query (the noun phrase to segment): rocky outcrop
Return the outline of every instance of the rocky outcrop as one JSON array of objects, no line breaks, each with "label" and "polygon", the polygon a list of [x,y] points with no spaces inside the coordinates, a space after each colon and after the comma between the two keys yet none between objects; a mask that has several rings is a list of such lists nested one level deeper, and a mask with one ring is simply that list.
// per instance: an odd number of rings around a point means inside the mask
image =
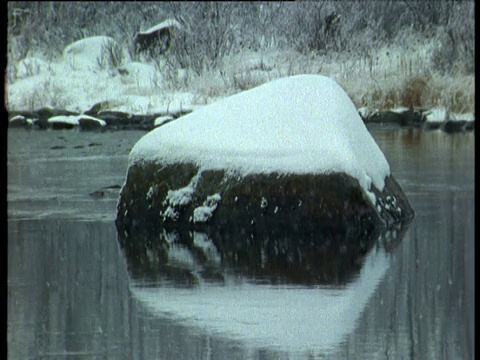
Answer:
[{"label": "rocky outcrop", "polygon": [[360,108],[359,113],[363,121],[367,124],[393,124],[402,127],[414,127],[426,130],[441,130],[447,133],[452,133],[470,131],[474,131],[474,117],[470,114],[452,114],[452,117],[446,110],[438,109],[423,109],[425,108],[411,109],[403,108],[386,111],[381,111],[369,108]]},{"label": "rocky outcrop", "polygon": [[406,110],[402,112],[386,111],[374,113],[373,115],[366,119],[364,119],[365,122],[374,123],[394,123],[399,125],[403,127],[421,127],[424,123],[426,118],[421,112],[417,111],[410,110]]},{"label": "rocky outcrop", "polygon": [[[365,124],[384,124],[397,125],[400,127],[413,127],[420,128],[424,130],[440,130],[450,133],[464,132],[473,131],[475,127],[474,119],[462,120],[427,121],[426,116],[427,111],[413,110],[407,110],[403,112],[393,111],[385,111],[381,112],[375,111],[361,111],[360,114]],[[173,111],[166,113],[157,113],[145,115],[128,113],[123,111],[105,110],[101,106],[104,102],[95,104],[91,109],[84,111],[83,114],[95,117],[106,122],[106,129],[115,130],[140,130],[149,131],[158,126],[163,125],[180,117],[191,113],[192,109],[185,109],[181,111]],[[37,129],[47,129],[53,127],[47,121],[52,117],[62,115],[70,116],[79,115],[79,113],[61,109],[47,108],[40,108],[42,109],[32,111],[28,110],[17,110],[9,112],[9,127],[23,127]],[[87,126],[85,127],[80,126],[81,129],[86,130],[97,129],[97,127],[92,128]],[[157,121],[162,118],[168,119],[168,121]],[[61,128],[73,128],[73,126],[67,126]]]},{"label": "rocky outcrop", "polygon": [[180,23],[173,19],[168,19],[144,31],[138,32],[133,39],[133,44],[134,52],[138,54],[145,53],[153,57],[163,53],[169,49],[171,42],[173,33],[181,28]]},{"label": "rocky outcrop", "polygon": [[[149,131],[168,122],[191,112],[191,110],[187,109],[180,111],[174,111],[167,113],[156,113],[148,115],[137,115],[120,111],[111,111],[102,109],[101,103],[95,105],[90,109],[81,114],[65,110],[50,108],[43,108],[33,111],[11,111],[9,114],[9,127],[23,127],[43,130],[46,129],[69,129],[78,128],[82,130],[97,130],[101,129],[120,130],[140,130]],[[58,119],[59,116],[70,117],[79,117],[79,122],[70,122]],[[158,121],[159,118],[163,118],[167,121]],[[98,120],[92,122],[92,117]]]},{"label": "rocky outcrop", "polygon": [[155,233],[161,229],[185,228],[198,231],[212,228],[222,232],[233,228],[266,234],[273,231],[306,234],[317,231],[360,232],[377,227],[385,227],[411,219],[413,212],[404,194],[393,177],[387,177],[384,191],[372,190],[376,197],[376,204],[372,203],[370,198],[360,187],[357,180],[345,174],[332,174],[328,175],[310,174],[300,175],[296,174],[282,175],[274,173],[239,176],[220,170],[201,171],[192,164],[177,164],[168,166],[153,163],[145,165],[139,164],[129,167],[127,181],[122,190],[118,207],[117,225],[123,235],[135,233],[139,227]]}]

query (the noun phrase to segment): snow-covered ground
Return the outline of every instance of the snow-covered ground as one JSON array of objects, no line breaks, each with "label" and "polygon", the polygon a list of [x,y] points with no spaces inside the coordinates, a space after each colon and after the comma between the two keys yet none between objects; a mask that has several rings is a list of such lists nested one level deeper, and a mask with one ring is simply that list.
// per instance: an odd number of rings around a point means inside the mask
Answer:
[{"label": "snow-covered ground", "polygon": [[15,72],[15,81],[9,83],[7,92],[8,110],[34,110],[43,107],[52,107],[81,112],[87,110],[97,103],[107,101],[111,104],[109,109],[141,114],[172,112],[188,109],[197,102],[197,95],[187,91],[163,91],[164,81],[162,75],[153,64],[128,61],[128,53],[123,53],[124,64],[115,64],[116,60],[112,54],[117,45],[113,39],[105,36],[97,36],[78,41],[70,45],[65,49],[62,59],[48,62],[36,57],[29,57],[19,62]]},{"label": "snow-covered ground", "polygon": [[132,61],[125,49],[121,49],[114,39],[104,36],[96,36],[77,41],[66,47],[62,59],[48,60],[39,56],[30,55],[17,63],[9,65],[7,94],[8,110],[33,110],[48,106],[81,112],[91,108],[94,104],[104,101],[110,101],[109,110],[118,110],[138,114],[164,113],[197,108],[239,92],[279,78],[301,74],[321,74],[332,78],[342,86],[357,107],[370,107],[384,110],[404,106],[412,92],[411,84],[419,78],[426,79],[424,88],[412,89],[418,92],[425,108],[447,108],[450,112],[473,118],[474,106],[474,75],[459,75],[455,77],[426,75],[430,66],[428,62],[434,48],[428,42],[395,48],[380,48],[374,57],[368,54],[361,58],[338,54],[320,55],[313,53],[304,56],[296,52],[268,48],[258,52],[246,51],[229,55],[219,69],[211,70],[199,75],[187,69],[171,69],[162,58],[157,63]]}]

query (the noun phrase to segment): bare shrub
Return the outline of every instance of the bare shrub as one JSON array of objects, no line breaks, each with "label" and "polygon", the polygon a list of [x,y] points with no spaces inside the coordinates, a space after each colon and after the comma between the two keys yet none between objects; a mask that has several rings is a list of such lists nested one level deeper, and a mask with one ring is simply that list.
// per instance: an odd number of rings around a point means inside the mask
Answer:
[{"label": "bare shrub", "polygon": [[101,56],[97,57],[97,61],[99,68],[103,69],[116,68],[122,65],[123,61],[123,53],[122,49],[116,42],[112,41],[106,41],[102,43],[101,50]]},{"label": "bare shrub", "polygon": [[236,14],[240,9],[232,3],[209,2],[185,3],[170,2],[168,3],[171,13],[175,20],[182,24],[183,28],[173,40],[173,46],[166,52],[165,56],[168,61],[180,68],[188,68],[194,71],[197,75],[220,66],[224,58],[231,52],[235,42],[235,29],[241,19]]},{"label": "bare shrub", "polygon": [[417,76],[406,80],[400,92],[400,96],[401,104],[406,107],[412,109],[416,107],[420,107],[423,103],[423,97],[428,88],[427,79]]}]

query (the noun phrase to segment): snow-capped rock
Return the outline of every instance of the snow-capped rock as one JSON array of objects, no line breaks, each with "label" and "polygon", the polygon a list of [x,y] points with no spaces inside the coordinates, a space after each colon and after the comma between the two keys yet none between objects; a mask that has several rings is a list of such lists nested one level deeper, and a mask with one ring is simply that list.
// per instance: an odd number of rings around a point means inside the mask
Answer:
[{"label": "snow-capped rock", "polygon": [[[215,226],[233,228],[237,226],[261,229],[278,226],[307,233],[324,228],[357,231],[400,222],[413,217],[413,211],[401,189],[391,175],[389,164],[366,128],[352,101],[339,85],[329,78],[313,75],[304,75],[280,79],[211,104],[152,131],[139,140],[130,153],[128,175],[119,200],[117,225],[121,234],[134,225],[147,228],[186,226],[192,228]],[[162,200],[188,186],[191,190],[188,204],[175,207]],[[383,197],[394,197],[398,206],[388,208],[381,206]],[[217,194],[222,200],[214,205],[209,204],[212,194]],[[153,186],[156,190],[154,198],[145,196]],[[213,210],[207,215],[206,206]],[[258,206],[264,202],[269,206]],[[376,208],[380,203],[381,211]],[[164,216],[173,212],[173,216]]]}]

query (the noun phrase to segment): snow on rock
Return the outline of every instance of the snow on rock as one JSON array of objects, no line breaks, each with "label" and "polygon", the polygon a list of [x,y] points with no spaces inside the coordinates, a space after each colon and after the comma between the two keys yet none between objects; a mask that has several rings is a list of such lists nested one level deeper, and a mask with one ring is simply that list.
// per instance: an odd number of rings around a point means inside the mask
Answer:
[{"label": "snow on rock", "polygon": [[443,108],[434,108],[425,113],[427,122],[443,122],[448,120],[448,114],[447,109]]},{"label": "snow on rock", "polygon": [[362,107],[358,109],[358,112],[362,119],[367,119],[379,113],[379,110],[375,108],[371,107]]},{"label": "snow on rock", "polygon": [[11,127],[19,127],[30,126],[34,125],[35,121],[34,119],[29,118],[22,115],[17,115],[10,118],[9,119],[8,126]]},{"label": "snow on rock", "polygon": [[79,118],[78,116],[74,116],[58,115],[60,116],[55,116],[48,119],[48,123],[52,124],[57,123],[72,125],[77,126],[79,125]]},{"label": "snow on rock", "polygon": [[401,114],[410,110],[409,108],[405,107],[398,107],[396,108],[390,109],[389,111],[396,113],[397,113]]},{"label": "snow on rock", "polygon": [[121,56],[121,53],[118,53],[119,46],[113,38],[106,36],[93,36],[95,37],[90,37],[79,40],[67,46],[64,50],[63,54],[64,60],[68,62],[72,68],[76,70],[87,69],[107,68],[111,65],[111,55]]},{"label": "snow on rock", "polygon": [[172,116],[168,115],[166,116],[157,117],[154,121],[154,126],[157,127],[164,125],[169,122],[175,119]]},{"label": "snow on rock", "polygon": [[174,27],[180,29],[182,28],[181,24],[177,21],[174,19],[168,19],[164,21],[156,25],[155,25],[148,29],[144,31],[141,31],[137,34],[142,34],[144,35],[154,33],[159,31],[163,29]]},{"label": "snow on rock", "polygon": [[191,187],[186,187],[178,190],[170,190],[168,193],[166,198],[164,202],[169,204],[169,205],[177,207],[178,206],[183,206],[189,204],[192,200],[192,196],[195,190]]},{"label": "snow on rock", "polygon": [[457,121],[464,121],[471,122],[475,121],[475,117],[473,113],[464,113],[460,114],[456,113],[451,113],[450,116],[450,120]]},{"label": "snow on rock", "polygon": [[[120,195],[116,226],[125,241],[158,233],[163,226],[168,229],[181,227],[195,231],[208,229],[222,238],[251,232],[252,236],[277,237],[287,233],[299,237],[322,231],[370,235],[378,228],[410,220],[414,214],[403,191],[390,173],[389,164],[366,128],[353,103],[339,85],[329,78],[315,75],[303,75],[277,80],[208,105],[153,130],[138,141],[130,153],[127,179]],[[384,199],[388,196],[396,201],[394,205]]]},{"label": "snow on rock", "polygon": [[179,208],[183,206],[183,207],[191,203],[194,191],[193,187],[188,186],[181,189],[168,191],[168,193],[163,203],[167,206],[166,210],[160,215],[163,215],[163,220],[166,221],[166,220],[177,221],[179,217]]},{"label": "snow on rock", "polygon": [[207,222],[211,218],[219,203],[221,199],[220,194],[215,194],[211,196],[208,196],[206,200],[203,205],[194,209],[193,216],[193,223],[203,223]]},{"label": "snow on rock", "polygon": [[133,148],[130,155],[130,164],[147,160],[170,164],[177,163],[193,163],[204,169],[230,169],[243,175],[261,173],[307,173],[326,174],[336,172],[343,172],[358,180],[362,187],[368,192],[372,184],[383,191],[385,177],[390,175],[390,167],[385,157],[367,130],[350,98],[337,83],[327,77],[315,75],[301,75],[277,80],[219,101],[196,111],[147,134]]},{"label": "snow on rock", "polygon": [[100,119],[98,119],[94,117],[86,115],[80,115],[76,116],[70,115],[71,116],[65,115],[60,115],[58,116],[54,116],[48,119],[48,123],[53,124],[63,124],[75,126],[79,126],[80,125],[82,121],[86,122],[95,123],[99,125],[97,126],[106,126],[106,122]]}]

